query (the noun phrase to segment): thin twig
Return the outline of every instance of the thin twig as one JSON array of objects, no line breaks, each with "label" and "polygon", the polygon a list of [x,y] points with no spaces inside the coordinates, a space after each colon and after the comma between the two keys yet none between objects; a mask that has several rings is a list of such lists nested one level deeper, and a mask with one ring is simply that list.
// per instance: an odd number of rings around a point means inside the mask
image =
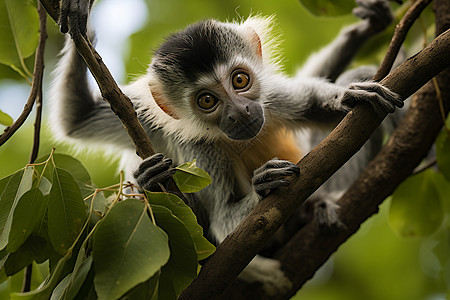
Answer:
[{"label": "thin twig", "polygon": [[373,78],[374,81],[379,81],[387,75],[391,69],[399,51],[405,39],[408,32],[412,25],[422,12],[425,8],[432,0],[419,0],[414,3],[409,9],[400,22],[396,25],[393,37],[392,38],[389,47],[383,60],[379,67],[377,72]]},{"label": "thin twig", "polygon": [[[39,17],[40,27],[39,43],[36,52],[34,71],[34,78],[32,90],[33,88],[37,89],[35,98],[36,104],[36,115],[34,136],[32,152],[31,153],[29,163],[32,164],[37,157],[40,143],[40,134],[42,114],[42,84],[44,64],[45,43],[47,38],[46,19],[47,14],[44,8],[43,8],[38,1],[37,5],[37,9]],[[25,268],[22,288],[22,292],[27,292],[31,290],[32,267],[32,263]]]},{"label": "thin twig", "polygon": [[[40,90],[42,90],[43,66],[43,51],[44,46],[39,43],[37,50],[36,55],[41,55],[41,58],[36,57],[34,69],[34,74],[32,82],[32,85],[29,97],[27,101],[21,114],[15,122],[4,130],[4,133],[0,135],[0,146],[10,139],[13,134],[20,128],[27,119],[32,110],[33,106],[38,95]],[[46,32],[44,32],[45,36],[46,39]],[[41,31],[41,35],[43,34]]]},{"label": "thin twig", "polygon": [[32,163],[37,159],[39,151],[40,141],[41,124],[42,120],[43,97],[42,88],[42,84],[39,90],[38,95],[36,99],[36,116],[34,126],[34,135],[32,151],[30,155],[30,163]]}]

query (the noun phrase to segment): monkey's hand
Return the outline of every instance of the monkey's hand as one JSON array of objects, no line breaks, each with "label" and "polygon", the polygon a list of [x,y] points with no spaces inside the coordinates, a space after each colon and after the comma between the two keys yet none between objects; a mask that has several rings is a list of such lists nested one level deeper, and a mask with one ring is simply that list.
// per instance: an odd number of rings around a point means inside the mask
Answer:
[{"label": "monkey's hand", "polygon": [[358,6],[353,9],[353,14],[359,18],[364,19],[363,27],[360,28],[367,34],[375,34],[383,30],[390,25],[393,20],[393,16],[388,2],[387,0],[355,0]]},{"label": "monkey's hand", "polygon": [[134,173],[135,178],[140,187],[146,190],[151,191],[159,191],[159,183],[165,183],[175,173],[175,169],[171,168],[172,162],[171,158],[166,158],[163,154],[157,153],[143,161],[138,168]]},{"label": "monkey's hand", "polygon": [[386,113],[390,113],[394,112],[396,107],[403,107],[404,103],[399,95],[391,91],[387,88],[378,83],[374,82],[357,82],[359,83],[354,83],[349,86],[347,91],[342,95],[341,100],[341,104],[347,107],[352,108],[359,102],[368,102],[372,106],[376,113],[381,114]]},{"label": "monkey's hand", "polygon": [[289,176],[300,173],[299,167],[295,164],[288,161],[283,160],[279,160],[275,158],[267,162],[261,167],[254,171],[254,175],[252,181],[254,188],[258,195],[262,197],[266,196],[273,190],[281,187],[288,186],[290,183]]},{"label": "monkey's hand", "polygon": [[87,28],[87,23],[90,10],[93,0],[61,0],[60,7],[60,17],[59,21],[60,31],[63,33],[69,33],[73,39],[77,39],[80,35],[82,36],[86,36]]}]

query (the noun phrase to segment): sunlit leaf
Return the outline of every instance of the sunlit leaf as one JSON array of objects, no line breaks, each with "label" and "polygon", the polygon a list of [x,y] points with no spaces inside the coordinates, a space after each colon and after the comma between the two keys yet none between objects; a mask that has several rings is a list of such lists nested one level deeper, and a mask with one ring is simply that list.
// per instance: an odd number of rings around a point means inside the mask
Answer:
[{"label": "sunlit leaf", "polygon": [[0,0],[0,63],[17,68],[21,66],[21,61],[26,58],[32,55],[37,47],[39,34],[39,24],[37,11],[35,6],[32,1],[26,0]]},{"label": "sunlit leaf", "polygon": [[209,185],[212,181],[208,173],[201,169],[196,166],[195,159],[194,161],[183,164],[176,168],[177,170],[173,177],[176,183],[180,190],[184,193],[192,193],[197,192]]},{"label": "sunlit leaf", "polygon": [[52,292],[50,299],[51,300],[58,300],[62,299],[63,294],[69,283],[72,276],[72,273],[70,273],[62,280],[59,283]]},{"label": "sunlit leaf", "polygon": [[10,116],[6,113],[0,110],[0,123],[1,125],[10,126],[13,122],[13,120],[11,116]]},{"label": "sunlit leaf", "polygon": [[78,186],[73,177],[67,171],[55,167],[52,182],[52,188],[50,192],[48,204],[48,233],[51,241],[56,251],[63,254],[72,246],[80,232],[86,217],[86,208],[84,203]]},{"label": "sunlit leaf", "polygon": [[47,205],[47,200],[39,189],[31,189],[24,194],[20,199],[14,211],[7,249],[12,252],[15,252],[19,247],[29,237],[33,230],[44,216]]},{"label": "sunlit leaf", "polygon": [[446,179],[450,181],[450,135],[446,130],[442,130],[439,134],[436,140],[436,156],[439,169],[442,172]]},{"label": "sunlit leaf", "polygon": [[162,269],[160,277],[158,291],[159,299],[176,299],[197,275],[198,266],[197,259],[197,255],[194,243],[188,230],[180,220],[172,214],[170,210],[164,207],[156,205],[152,205],[152,209],[157,225],[161,227],[169,236],[169,243],[171,255],[169,261]]},{"label": "sunlit leaf", "polygon": [[175,195],[171,194],[163,193],[157,193],[147,192],[150,203],[162,206],[167,208],[171,210],[172,214],[176,216],[186,227],[189,231],[194,242],[198,257],[199,260],[203,260],[209,256],[215,251],[215,247],[203,236],[203,228],[197,223],[197,219],[191,208],[184,203],[180,198]]},{"label": "sunlit leaf", "polygon": [[347,14],[351,13],[353,7],[355,7],[355,0],[338,0],[334,1],[328,0],[299,0],[300,2],[308,11],[317,16],[338,16]]},{"label": "sunlit leaf", "polygon": [[389,214],[389,221],[392,228],[401,235],[406,237],[413,236],[426,236],[436,231],[442,223],[444,216],[443,204],[438,192],[430,179],[432,170],[428,170],[410,177],[399,186],[392,196]]},{"label": "sunlit leaf", "polygon": [[113,206],[109,212],[98,226],[94,234],[93,252],[95,275],[94,284],[99,299],[117,299],[135,286],[149,279],[168,261],[170,253],[167,235],[150,221],[145,204],[135,199],[128,199]]},{"label": "sunlit leaf", "polygon": [[3,192],[0,196],[0,229],[1,233],[0,238],[0,249],[5,248],[8,242],[14,211],[22,195],[32,188],[33,168],[31,167],[25,167],[27,168],[18,171],[11,177],[9,177],[8,183],[5,188]]},{"label": "sunlit leaf", "polygon": [[64,293],[64,299],[67,300],[75,299],[78,293],[87,277],[90,270],[91,270],[93,258],[91,254],[88,258],[86,254],[86,249],[89,239],[86,239],[83,243],[78,253],[77,258],[73,270],[72,275]]}]

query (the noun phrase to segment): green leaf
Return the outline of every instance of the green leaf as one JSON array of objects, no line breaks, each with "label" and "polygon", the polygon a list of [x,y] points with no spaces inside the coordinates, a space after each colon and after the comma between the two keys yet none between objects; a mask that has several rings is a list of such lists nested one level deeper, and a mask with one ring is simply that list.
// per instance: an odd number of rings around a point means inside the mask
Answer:
[{"label": "green leaf", "polygon": [[189,233],[189,231],[181,221],[172,214],[170,210],[164,207],[156,205],[152,205],[151,207],[157,224],[168,234],[170,250],[171,255],[168,263],[162,269],[159,282],[158,294],[160,299],[176,299],[187,286],[196,278],[198,268],[197,255],[194,243]]},{"label": "green leaf", "polygon": [[[81,162],[71,156],[65,154],[53,153],[53,161],[56,167],[60,168],[65,170],[71,174],[77,182],[81,182],[87,184],[92,184],[91,178],[88,172]],[[47,179],[52,180],[53,170],[53,166],[50,162],[45,169],[44,175]],[[47,160],[49,155],[47,155],[35,160],[38,162],[43,162]],[[40,173],[42,173],[44,166],[38,166],[37,169]]]},{"label": "green leaf", "polygon": [[95,276],[94,283],[99,299],[117,299],[138,284],[147,280],[155,274],[168,261],[170,253],[167,235],[150,221],[144,203],[135,199],[128,199],[113,206],[98,226],[94,234],[93,249]]},{"label": "green leaf", "polygon": [[439,134],[436,140],[436,156],[439,169],[448,181],[450,181],[450,135],[446,130],[442,130]]},{"label": "green leaf", "polygon": [[26,58],[32,55],[37,47],[39,34],[39,23],[37,11],[32,1],[26,0],[0,0],[0,62],[16,69],[21,66],[21,62]]},{"label": "green leaf", "polygon": [[91,270],[93,258],[91,254],[88,258],[86,254],[86,249],[88,242],[89,244],[89,239],[86,239],[83,243],[78,253],[77,258],[75,263],[70,281],[68,284],[64,293],[64,299],[67,300],[75,299],[78,293],[87,277],[90,270]]},{"label": "green leaf", "polygon": [[172,176],[180,190],[184,193],[192,193],[197,192],[202,189],[209,185],[212,181],[208,173],[201,169],[196,166],[196,160],[183,164],[176,168],[177,172]]},{"label": "green leaf", "polygon": [[57,167],[65,170],[73,176],[75,180],[88,184],[92,183],[91,178],[88,172],[81,162],[73,157],[68,155],[55,153],[53,157],[54,162]]},{"label": "green leaf", "polygon": [[319,16],[339,16],[351,13],[353,7],[355,7],[355,0],[338,0],[334,1],[328,0],[299,0],[303,7],[307,10],[314,15]]},{"label": "green leaf", "polygon": [[39,188],[43,194],[44,195],[48,195],[50,192],[52,184],[46,177],[42,177],[39,183]]},{"label": "green leaf", "polygon": [[125,294],[124,296],[119,299],[122,300],[126,300],[145,299],[149,299],[154,300],[156,296],[155,295],[157,290],[157,286],[159,281],[159,274],[157,273],[148,280],[136,286]]},{"label": "green leaf", "polygon": [[[53,158],[56,167],[66,170],[67,172],[71,174],[77,183],[80,189],[83,199],[90,195],[94,193],[96,188],[93,184],[90,176],[88,172],[81,162],[75,158],[66,154],[62,154],[54,153]],[[47,167],[44,175],[51,180],[52,172],[53,168],[50,163]],[[46,158],[41,160],[44,161]]]},{"label": "green leaf", "polygon": [[52,292],[50,300],[58,300],[62,299],[62,296],[68,285],[71,279],[72,275],[72,273],[70,273],[62,280],[59,283]]},{"label": "green leaf", "polygon": [[31,250],[26,247],[22,246],[15,252],[10,254],[5,262],[4,266],[6,274],[6,275],[10,276],[15,274],[23,269],[27,266],[32,263],[33,259],[33,254]]},{"label": "green leaf", "polygon": [[12,125],[13,121],[12,117],[10,116],[6,113],[1,110],[0,111],[0,124],[3,125],[8,126]]},{"label": "green leaf", "polygon": [[61,280],[66,264],[71,257],[68,255],[61,258],[58,262],[49,279],[44,282],[46,283],[35,290],[29,292],[23,293],[11,293],[11,300],[48,300],[54,289],[57,286]]},{"label": "green leaf", "polygon": [[55,167],[53,176],[52,187],[49,197],[48,206],[48,232],[50,240],[55,250],[61,254],[65,254],[75,241],[81,230],[86,216],[86,207],[84,203],[78,186],[73,177],[67,171]]},{"label": "green leaf", "polygon": [[399,186],[392,196],[389,214],[389,221],[391,226],[396,232],[405,237],[414,236],[426,236],[436,231],[442,223],[444,216],[443,204],[438,192],[430,179],[433,175],[432,170],[428,170],[410,177]]},{"label": "green leaf", "polygon": [[39,189],[31,189],[24,194],[20,199],[14,211],[7,249],[12,252],[15,252],[25,241],[30,235],[34,229],[40,222],[44,216],[47,205],[47,200]]},{"label": "green leaf", "polygon": [[3,193],[6,187],[12,176],[14,176],[15,172],[14,174],[11,174],[1,179],[0,180],[0,198]]},{"label": "green leaf", "polygon": [[47,260],[54,254],[54,250],[50,242],[41,237],[33,235],[32,235],[24,242],[23,246],[31,250],[35,261],[40,264],[45,262]]},{"label": "green leaf", "polygon": [[163,206],[171,210],[172,214],[176,216],[180,220],[181,220],[189,231],[190,234],[194,242],[198,257],[199,260],[203,260],[209,256],[215,251],[215,247],[203,236],[203,228],[197,223],[197,219],[195,215],[192,211],[190,207],[185,204],[181,199],[176,196],[172,194],[162,193],[158,193],[146,192],[146,193],[151,204]]},{"label": "green leaf", "polygon": [[74,268],[74,272],[72,276],[69,284],[67,287],[67,291],[65,295],[65,299],[76,299],[77,294],[81,288],[92,266],[93,258],[94,257],[90,256],[88,258],[84,260],[76,270]]},{"label": "green leaf", "polygon": [[0,229],[1,233],[0,238],[0,249],[5,248],[8,242],[14,211],[20,199],[27,191],[31,189],[32,185],[33,172],[34,172],[32,167],[27,167],[24,169],[20,170],[10,177],[6,186],[3,192],[0,196]]}]

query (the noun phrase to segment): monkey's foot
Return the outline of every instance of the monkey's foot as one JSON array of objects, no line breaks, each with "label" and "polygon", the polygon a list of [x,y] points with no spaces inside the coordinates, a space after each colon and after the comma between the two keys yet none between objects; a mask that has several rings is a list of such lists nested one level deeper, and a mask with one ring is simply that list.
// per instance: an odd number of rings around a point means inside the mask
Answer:
[{"label": "monkey's foot", "polygon": [[328,200],[318,199],[315,204],[314,211],[315,215],[315,219],[316,219],[321,231],[325,233],[332,234],[338,233],[346,229],[345,224],[340,220],[337,212],[340,206],[333,201]]},{"label": "monkey's foot", "polygon": [[274,259],[267,258],[257,255],[241,273],[238,278],[248,282],[258,282],[262,284],[264,289],[268,295],[276,295],[283,291],[292,287],[292,282],[287,278],[282,270],[281,270],[279,261]]}]

